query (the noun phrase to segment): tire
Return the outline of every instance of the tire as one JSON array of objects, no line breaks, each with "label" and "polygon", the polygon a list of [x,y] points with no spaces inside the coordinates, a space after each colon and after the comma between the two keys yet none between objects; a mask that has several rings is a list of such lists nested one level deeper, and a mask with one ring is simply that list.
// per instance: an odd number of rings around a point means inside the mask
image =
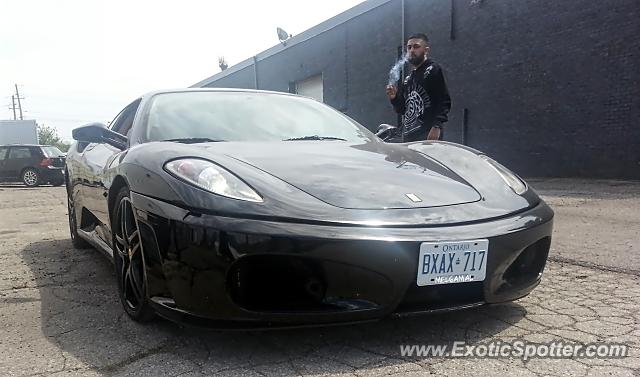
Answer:
[{"label": "tire", "polygon": [[91,247],[90,243],[78,236],[77,219],[74,202],[69,192],[67,196],[68,208],[68,219],[71,239],[73,247],[77,249],[86,249]]},{"label": "tire", "polygon": [[147,295],[147,285],[144,270],[144,261],[140,235],[127,187],[123,187],[116,196],[114,208],[111,215],[113,253],[118,292],[122,305],[127,315],[135,321],[143,323],[154,319],[155,314],[150,305]]},{"label": "tire", "polygon": [[40,178],[39,174],[36,169],[31,168],[27,168],[22,172],[21,179],[22,177],[22,182],[28,187],[35,187],[39,185],[40,183]]}]

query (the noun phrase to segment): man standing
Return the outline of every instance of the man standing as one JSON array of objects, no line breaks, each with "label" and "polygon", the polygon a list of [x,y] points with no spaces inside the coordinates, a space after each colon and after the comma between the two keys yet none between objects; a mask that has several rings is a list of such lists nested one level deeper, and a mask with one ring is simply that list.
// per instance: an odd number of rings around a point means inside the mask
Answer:
[{"label": "man standing", "polygon": [[428,37],[423,33],[411,35],[407,42],[407,59],[412,68],[411,73],[402,81],[398,81],[397,85],[390,85],[386,86],[386,92],[396,112],[403,115],[401,130],[404,142],[423,140],[441,140],[443,124],[448,120],[448,115],[451,105],[451,101],[441,67],[428,57],[429,50]]}]

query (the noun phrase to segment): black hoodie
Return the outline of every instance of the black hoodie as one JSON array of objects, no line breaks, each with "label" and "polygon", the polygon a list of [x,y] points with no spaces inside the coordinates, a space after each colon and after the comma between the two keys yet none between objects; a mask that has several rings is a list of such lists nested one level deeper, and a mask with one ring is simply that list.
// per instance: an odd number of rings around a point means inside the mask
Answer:
[{"label": "black hoodie", "polygon": [[451,105],[451,100],[441,67],[429,58],[424,63],[410,73],[403,82],[398,81],[398,94],[391,102],[396,112],[403,115],[402,130],[405,141],[424,140],[432,126],[442,126],[448,119],[448,115]]}]

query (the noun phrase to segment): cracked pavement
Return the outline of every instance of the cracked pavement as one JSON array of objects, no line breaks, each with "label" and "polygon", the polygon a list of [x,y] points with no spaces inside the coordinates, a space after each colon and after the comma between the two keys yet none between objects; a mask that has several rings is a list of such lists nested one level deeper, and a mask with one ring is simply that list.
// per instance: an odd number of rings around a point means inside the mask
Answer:
[{"label": "cracked pavement", "polygon": [[[640,369],[640,182],[596,181],[554,179],[529,181],[556,211],[552,248],[542,284],[528,296],[516,302],[446,314],[384,320],[373,323],[332,327],[269,331],[219,332],[183,327],[160,319],[149,325],[139,325],[124,315],[117,296],[112,264],[94,249],[74,250],[69,241],[64,188],[42,187],[30,190],[19,185],[0,185],[0,372],[0,376],[237,376],[343,375],[356,376],[418,376],[436,374],[465,376],[500,375],[535,376],[558,375],[585,376],[639,376]],[[561,340],[572,342],[613,342],[629,344],[630,356],[616,359],[532,359],[525,362],[515,358],[483,359],[400,356],[400,344],[453,344],[456,340],[473,344],[499,340],[505,342],[519,339],[534,342]]]}]

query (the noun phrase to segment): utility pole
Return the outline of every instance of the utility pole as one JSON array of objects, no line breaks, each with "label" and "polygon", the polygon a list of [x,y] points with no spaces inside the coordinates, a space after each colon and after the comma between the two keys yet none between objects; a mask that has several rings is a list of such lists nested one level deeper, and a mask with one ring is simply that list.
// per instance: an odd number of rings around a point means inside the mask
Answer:
[{"label": "utility pole", "polygon": [[13,114],[14,118],[12,119],[16,120],[16,113],[15,109],[16,111],[15,101],[15,97],[16,96],[12,95],[12,106],[8,107],[13,110]]},{"label": "utility pole", "polygon": [[[19,96],[19,93],[17,84],[15,84],[16,94],[15,96],[18,102],[18,106],[20,115],[20,120],[23,120],[23,116],[21,104],[20,99],[24,99]],[[14,106],[15,108],[15,105]]]}]

